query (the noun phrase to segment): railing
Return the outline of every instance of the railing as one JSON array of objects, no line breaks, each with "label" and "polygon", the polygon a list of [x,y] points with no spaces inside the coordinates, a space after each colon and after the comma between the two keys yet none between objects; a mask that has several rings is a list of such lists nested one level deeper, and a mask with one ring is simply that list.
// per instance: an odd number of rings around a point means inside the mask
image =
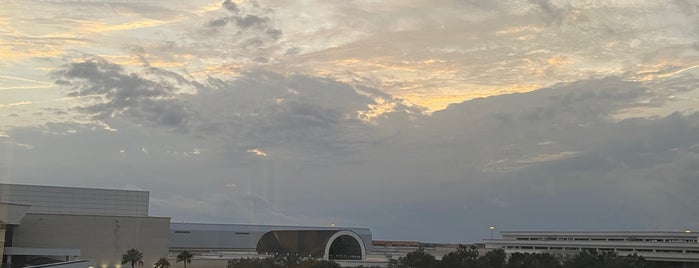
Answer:
[{"label": "railing", "polygon": [[[92,262],[91,262],[87,260],[78,260],[74,261],[60,262],[55,263],[39,265],[31,266],[27,266],[23,268],[39,268],[58,267],[66,266],[73,267],[88,267],[92,265]],[[84,263],[84,266],[80,266],[81,263]]]}]

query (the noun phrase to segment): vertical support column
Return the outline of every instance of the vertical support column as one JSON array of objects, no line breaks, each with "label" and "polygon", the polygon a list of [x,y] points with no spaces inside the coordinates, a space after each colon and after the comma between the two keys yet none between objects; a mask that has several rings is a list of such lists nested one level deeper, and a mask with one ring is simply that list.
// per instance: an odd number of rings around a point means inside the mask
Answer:
[{"label": "vertical support column", "polygon": [[[2,266],[1,263],[4,255],[5,237],[6,229],[6,225],[1,223],[0,224],[0,266]],[[8,255],[8,261],[9,263],[10,258]]]}]

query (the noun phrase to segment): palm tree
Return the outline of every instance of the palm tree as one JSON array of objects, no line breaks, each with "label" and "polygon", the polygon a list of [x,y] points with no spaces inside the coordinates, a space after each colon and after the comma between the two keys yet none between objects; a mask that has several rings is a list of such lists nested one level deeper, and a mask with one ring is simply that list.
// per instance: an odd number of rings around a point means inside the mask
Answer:
[{"label": "palm tree", "polygon": [[138,250],[139,249],[133,248],[128,250],[127,250],[125,254],[122,255],[122,260],[121,264],[123,264],[130,263],[132,268],[134,268],[136,264],[141,265],[143,265],[143,260],[142,262],[143,257],[143,253]]},{"label": "palm tree", "polygon": [[172,266],[166,257],[160,257],[154,265],[154,268],[169,268]]},{"label": "palm tree", "polygon": [[191,263],[193,256],[191,253],[185,250],[185,251],[180,252],[177,256],[177,258],[176,262],[184,262],[184,268],[188,267],[187,266],[187,263]]}]

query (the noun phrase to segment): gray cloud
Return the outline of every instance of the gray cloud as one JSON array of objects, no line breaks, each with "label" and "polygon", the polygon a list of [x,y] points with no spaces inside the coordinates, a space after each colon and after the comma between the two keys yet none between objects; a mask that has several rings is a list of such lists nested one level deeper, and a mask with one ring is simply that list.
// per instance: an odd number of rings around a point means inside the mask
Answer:
[{"label": "gray cloud", "polygon": [[[494,224],[499,229],[681,229],[699,226],[695,205],[699,179],[699,117],[696,98],[699,79],[696,70],[697,26],[696,3],[689,1],[659,2],[560,2],[540,0],[485,1],[366,2],[362,6],[347,2],[268,2],[270,9],[251,1],[223,1],[217,11],[191,3],[168,3],[167,8],[145,4],[86,4],[84,8],[63,9],[57,26],[53,18],[59,5],[49,10],[19,3],[7,12],[17,29],[50,27],[45,37],[28,32],[11,37],[19,51],[40,52],[98,49],[117,61],[139,59],[144,67],[122,66],[93,56],[61,66],[53,75],[65,94],[33,99],[34,91],[24,90],[5,106],[7,123],[33,127],[14,127],[0,132],[0,182],[122,188],[131,185],[151,191],[154,214],[172,216],[176,220],[294,224],[336,224],[371,227],[376,238],[432,241],[475,242],[488,235],[487,226]],[[445,97],[479,94],[504,94],[509,86],[552,85],[530,92],[469,100],[426,116],[423,108],[411,106],[389,93]],[[21,76],[55,63],[59,58],[42,65],[22,57],[13,68],[11,81],[43,81],[42,75]],[[125,22],[94,33],[91,26],[114,21]],[[18,101],[43,102],[44,111]],[[14,14],[28,14],[41,19],[13,19]],[[114,17],[102,17],[104,9],[114,11]],[[49,124],[24,123],[38,118]],[[122,14],[135,17],[126,22]]]},{"label": "gray cloud", "polygon": [[233,13],[239,12],[239,11],[238,7],[236,3],[230,0],[225,0],[222,4],[223,7],[230,12],[235,12]]},{"label": "gray cloud", "polygon": [[[238,5],[228,0],[226,0],[221,5],[230,13],[226,16],[209,21],[208,26],[218,32],[226,32],[234,30],[234,35],[239,36],[243,36],[244,32],[255,33],[258,35],[254,38],[258,42],[257,46],[262,46],[265,41],[262,39],[267,39],[273,41],[277,40],[282,36],[282,31],[272,25],[271,19],[266,15],[259,15],[246,12],[239,9]],[[258,11],[264,14],[274,12],[269,10],[261,10],[260,6],[255,6]],[[227,26],[233,26],[233,29],[225,29]],[[206,30],[207,35],[212,31]]]},{"label": "gray cloud", "polygon": [[53,72],[57,84],[68,87],[70,91],[66,95],[72,97],[88,97],[97,99],[93,102],[77,108],[82,111],[91,115],[96,119],[103,120],[113,117],[122,116],[132,118],[140,122],[167,126],[175,128],[183,127],[192,115],[186,108],[172,98],[179,90],[177,83],[189,83],[179,75],[169,72],[165,72],[154,69],[145,70],[158,76],[172,78],[176,82],[150,80],[134,73],[127,73],[121,66],[110,63],[101,58],[93,57],[85,61],[67,64],[60,70]]},{"label": "gray cloud", "polygon": [[[238,79],[230,80],[211,78],[201,83],[189,80],[175,73],[152,67],[129,73],[120,66],[98,58],[67,64],[53,74],[59,84],[67,88],[67,97],[83,97],[90,100],[78,107],[78,111],[109,124],[113,118],[121,118],[135,123],[166,127],[188,132],[195,137],[214,140],[228,144],[230,150],[242,150],[261,147],[267,150],[275,148],[306,148],[310,157],[317,152],[327,153],[360,150],[370,143],[377,142],[385,135],[378,132],[359,116],[359,112],[367,110],[374,103],[373,96],[377,96],[396,103],[394,114],[408,113],[419,114],[420,110],[406,106],[375,89],[359,88],[332,80],[299,75],[285,76],[271,72],[259,71],[246,73]],[[365,95],[357,94],[360,89]]]},{"label": "gray cloud", "polygon": [[[671,114],[657,118],[635,117],[619,120],[616,113],[632,107],[647,107],[647,98],[659,98],[653,107],[673,101],[664,92],[685,92],[688,87],[678,87],[671,81],[696,83],[686,77],[669,78],[665,83],[632,82],[612,77],[565,83],[532,92],[477,99],[454,105],[430,116],[408,116],[420,110],[399,109],[386,115],[375,126],[347,116],[367,106],[373,99],[356,92],[373,92],[373,88],[359,88],[328,79],[299,75],[286,76],[276,73],[260,71],[247,73],[235,80],[210,79],[199,84],[197,95],[185,95],[177,102],[198,116],[187,121],[191,136],[150,125],[141,128],[136,124],[144,120],[122,115],[111,119],[117,134],[85,126],[53,125],[43,129],[23,129],[10,133],[13,144],[31,144],[34,149],[6,145],[17,163],[43,162],[44,168],[38,171],[27,164],[12,165],[12,177],[32,178],[37,184],[58,180],[82,185],[131,184],[152,191],[155,212],[182,220],[324,224],[330,222],[371,227],[377,238],[452,241],[479,241],[487,225],[494,224],[500,229],[676,229],[699,223],[699,214],[686,212],[698,200],[692,192],[698,180],[699,114]],[[125,79],[123,70],[104,63],[96,78],[81,87],[72,80],[73,92],[111,92],[94,81],[112,84]],[[270,154],[264,159],[245,150],[257,147]],[[69,162],[77,168],[65,169],[65,152],[73,149]],[[46,132],[71,133],[75,134],[45,136]],[[239,186],[234,190],[221,188],[229,183]],[[440,226],[425,233],[426,226]],[[108,80],[107,72],[117,78]],[[352,215],[364,215],[360,221]],[[406,227],[395,229],[400,222]]]}]

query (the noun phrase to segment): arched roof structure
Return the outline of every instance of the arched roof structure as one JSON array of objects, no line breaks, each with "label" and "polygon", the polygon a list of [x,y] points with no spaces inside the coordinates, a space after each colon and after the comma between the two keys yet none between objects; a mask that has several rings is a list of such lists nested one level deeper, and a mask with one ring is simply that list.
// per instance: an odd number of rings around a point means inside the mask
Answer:
[{"label": "arched roof structure", "polygon": [[214,251],[227,252],[231,251],[240,252],[256,252],[262,254],[282,254],[291,253],[325,259],[363,259],[371,244],[371,232],[365,228],[285,226],[245,225],[225,224],[172,223],[170,241],[171,245],[170,249],[174,251],[183,250],[206,252]]},{"label": "arched roof structure", "polygon": [[255,250],[259,253],[271,253],[284,254],[291,253],[325,259],[362,259],[366,254],[366,250],[363,240],[356,233],[345,230],[283,230],[279,231],[271,231],[264,234],[258,242]]}]

